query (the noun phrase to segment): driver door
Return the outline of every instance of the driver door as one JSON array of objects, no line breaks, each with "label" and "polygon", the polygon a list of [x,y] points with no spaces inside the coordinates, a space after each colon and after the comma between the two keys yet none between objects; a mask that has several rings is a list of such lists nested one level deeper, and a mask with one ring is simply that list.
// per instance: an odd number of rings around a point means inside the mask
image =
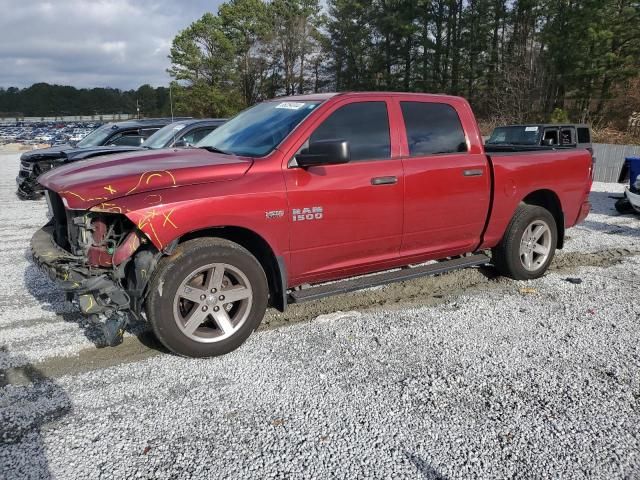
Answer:
[{"label": "driver door", "polygon": [[347,164],[325,165],[302,168],[286,165],[284,171],[289,206],[291,271],[289,276],[297,282],[320,281],[371,270],[373,266],[398,258],[402,234],[403,184],[402,163],[397,157],[397,138],[389,126],[389,106],[383,98],[372,96],[343,101],[318,118],[310,135],[297,151],[301,150],[310,142],[321,140],[347,140],[352,158]]}]

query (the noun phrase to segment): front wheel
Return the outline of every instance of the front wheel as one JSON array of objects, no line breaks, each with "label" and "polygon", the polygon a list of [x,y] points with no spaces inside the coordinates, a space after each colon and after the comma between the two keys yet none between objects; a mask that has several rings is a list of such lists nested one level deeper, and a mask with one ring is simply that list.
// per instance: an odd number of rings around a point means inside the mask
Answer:
[{"label": "front wheel", "polygon": [[266,277],[260,264],[253,255],[241,246],[223,239],[197,239],[180,244],[173,255],[162,259],[152,278],[146,304],[146,313],[156,335],[166,347],[177,354],[193,357],[202,357],[222,355],[238,348],[259,325],[265,313],[268,297],[268,289]]},{"label": "front wheel", "polygon": [[493,262],[500,272],[505,275],[517,280],[525,280],[539,278],[546,272],[553,258],[557,243],[557,227],[553,216],[547,209],[537,206],[522,204],[517,209],[509,225],[501,242],[493,251]]}]

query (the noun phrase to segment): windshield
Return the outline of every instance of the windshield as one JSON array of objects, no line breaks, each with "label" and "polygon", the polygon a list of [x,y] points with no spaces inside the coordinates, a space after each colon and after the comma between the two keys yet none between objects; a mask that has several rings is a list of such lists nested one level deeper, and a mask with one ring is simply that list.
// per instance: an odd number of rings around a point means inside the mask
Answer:
[{"label": "windshield", "polygon": [[78,147],[83,147],[98,146],[103,145],[104,141],[109,137],[111,133],[113,128],[113,124],[106,124],[96,129],[90,133],[81,140],[75,145]]},{"label": "windshield", "polygon": [[179,132],[184,129],[186,125],[183,123],[172,123],[165,126],[157,131],[143,142],[141,146],[153,149],[159,149],[167,147],[171,145],[176,137],[178,139]]},{"label": "windshield", "polygon": [[241,112],[236,116],[209,134],[196,144],[197,147],[214,149],[220,152],[243,156],[260,157],[270,153],[320,102],[288,102],[268,101],[257,105]]},{"label": "windshield", "polygon": [[486,143],[488,145],[538,145],[539,131],[539,126],[524,126],[499,127],[494,130]]}]

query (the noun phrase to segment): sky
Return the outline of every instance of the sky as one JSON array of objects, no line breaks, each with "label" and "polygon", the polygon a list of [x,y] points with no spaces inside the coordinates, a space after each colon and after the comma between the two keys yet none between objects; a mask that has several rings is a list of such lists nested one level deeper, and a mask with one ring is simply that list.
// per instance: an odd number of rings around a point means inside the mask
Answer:
[{"label": "sky", "polygon": [[169,66],[168,56],[171,43],[176,34],[208,11],[216,13],[220,0],[0,0],[0,87],[16,86],[22,88],[38,82],[85,87],[107,87],[131,89],[147,83],[154,86],[167,85],[170,79],[166,71]]}]

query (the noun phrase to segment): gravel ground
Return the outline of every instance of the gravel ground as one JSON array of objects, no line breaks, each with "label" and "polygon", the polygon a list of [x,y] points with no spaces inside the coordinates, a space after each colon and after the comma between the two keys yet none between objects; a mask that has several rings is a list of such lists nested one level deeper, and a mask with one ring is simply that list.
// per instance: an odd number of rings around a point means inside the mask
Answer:
[{"label": "gravel ground", "polygon": [[634,216],[617,216],[607,195],[620,190],[618,185],[595,184],[592,195],[594,210],[583,225],[570,230],[565,251],[559,253],[553,271],[539,281],[515,282],[475,269],[316,302],[283,315],[269,314],[268,327],[254,334],[242,348],[220,359],[188,360],[157,351],[152,342],[140,341],[130,333],[122,347],[96,350],[101,337],[62,301],[62,295],[32,267],[25,252],[29,236],[44,222],[44,204],[19,202],[12,197],[18,156],[0,156],[0,267],[5,276],[0,283],[0,478],[228,478],[540,478],[640,478],[640,308],[634,300],[640,249],[638,221]]}]

